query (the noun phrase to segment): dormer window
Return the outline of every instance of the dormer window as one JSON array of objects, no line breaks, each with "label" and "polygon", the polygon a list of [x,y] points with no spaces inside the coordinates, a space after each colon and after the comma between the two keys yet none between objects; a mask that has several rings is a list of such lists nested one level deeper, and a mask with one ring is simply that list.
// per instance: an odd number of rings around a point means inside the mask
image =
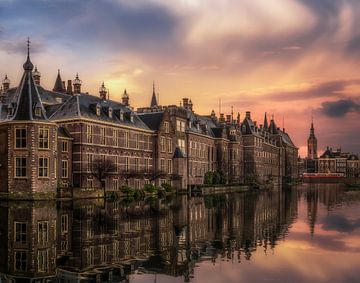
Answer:
[{"label": "dormer window", "polygon": [[124,113],[121,109],[120,114],[120,120],[123,121],[124,121]]},{"label": "dormer window", "polygon": [[99,104],[97,104],[96,107],[96,115],[99,116],[100,116],[101,112],[101,108]]},{"label": "dormer window", "polygon": [[130,120],[133,124],[134,120],[134,115],[132,112],[130,115]]},{"label": "dormer window", "polygon": [[40,107],[36,107],[35,110],[35,116],[40,117],[41,117],[42,111]]},{"label": "dormer window", "polygon": [[8,115],[11,116],[13,115],[14,109],[12,104],[11,103],[8,107]]},{"label": "dormer window", "polygon": [[113,116],[113,110],[110,106],[109,110],[108,115],[109,113],[109,118],[112,118]]},{"label": "dormer window", "polygon": [[245,133],[246,133],[246,125],[244,125],[246,124],[242,125],[242,132]]}]

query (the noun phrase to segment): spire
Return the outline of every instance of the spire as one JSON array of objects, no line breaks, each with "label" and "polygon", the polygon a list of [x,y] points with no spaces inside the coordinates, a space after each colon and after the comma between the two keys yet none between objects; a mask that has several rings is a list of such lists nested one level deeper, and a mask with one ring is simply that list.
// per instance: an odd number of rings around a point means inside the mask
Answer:
[{"label": "spire", "polygon": [[17,99],[14,105],[15,110],[12,116],[8,119],[15,120],[27,121],[38,120],[47,120],[47,118],[43,104],[32,74],[33,65],[30,60],[29,51],[30,42],[28,38],[28,48],[27,61],[23,64],[24,69],[24,73],[21,80],[20,84],[16,91],[16,95]]},{"label": "spire", "polygon": [[56,80],[54,86],[53,91],[57,92],[64,93],[66,92],[66,88],[65,90],[60,73],[60,69],[58,69],[58,72]]},{"label": "spire", "polygon": [[267,114],[265,111],[264,122],[264,129],[268,129],[269,126],[267,118]]},{"label": "spire", "polygon": [[153,80],[153,90],[151,102],[150,107],[156,107],[158,106],[157,101],[155,89],[155,84]]},{"label": "spire", "polygon": [[25,63],[23,65],[24,70],[30,72],[32,71],[34,67],[30,59],[30,43],[31,43],[29,38],[28,37],[27,44],[27,59]]}]

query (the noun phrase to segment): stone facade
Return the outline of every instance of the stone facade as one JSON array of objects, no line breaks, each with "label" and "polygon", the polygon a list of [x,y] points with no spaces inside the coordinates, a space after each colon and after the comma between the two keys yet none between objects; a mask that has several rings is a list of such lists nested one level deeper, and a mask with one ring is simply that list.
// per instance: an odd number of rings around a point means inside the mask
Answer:
[{"label": "stone facade", "polygon": [[[24,74],[18,87],[11,88],[9,78],[4,78],[0,106],[0,191],[2,197],[37,198],[52,198],[57,194],[63,197],[71,197],[79,191],[86,193],[100,188],[104,190],[117,190],[125,184],[138,188],[149,182],[159,184],[167,182],[179,188],[203,184],[206,173],[219,171],[227,183],[234,184],[252,183],[252,181],[281,183],[283,177],[297,178],[297,149],[286,132],[277,128],[273,119],[268,124],[266,117],[263,125],[258,126],[251,120],[250,111],[242,122],[238,113],[236,120],[233,114],[216,116],[214,111],[208,116],[196,114],[190,99],[184,97],[182,105],[159,106],[157,102],[154,85],[150,107],[140,108],[135,112],[129,102],[129,95],[125,90],[121,103],[110,99],[104,83],[100,87],[98,97],[81,91],[81,82],[79,75],[65,87],[59,70],[53,91],[45,90],[41,85],[41,75],[37,68],[34,72],[29,54],[24,66]],[[107,165],[107,172],[101,174],[93,168],[100,164]]]}]

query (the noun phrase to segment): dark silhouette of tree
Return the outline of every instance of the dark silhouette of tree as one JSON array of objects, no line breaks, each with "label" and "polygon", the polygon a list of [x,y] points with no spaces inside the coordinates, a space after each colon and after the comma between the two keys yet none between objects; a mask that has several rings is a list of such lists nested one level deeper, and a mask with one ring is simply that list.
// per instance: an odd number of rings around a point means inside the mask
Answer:
[{"label": "dark silhouette of tree", "polygon": [[95,159],[91,165],[91,173],[100,183],[101,188],[104,190],[104,197],[105,195],[105,184],[103,181],[111,174],[115,172],[116,168],[116,167],[113,161],[109,159],[105,159],[99,158],[100,159]]},{"label": "dark silhouette of tree", "polygon": [[135,178],[141,178],[143,176],[142,172],[141,172],[134,170],[127,170],[120,172],[119,175],[121,178],[125,180],[126,185],[128,185],[130,179]]}]

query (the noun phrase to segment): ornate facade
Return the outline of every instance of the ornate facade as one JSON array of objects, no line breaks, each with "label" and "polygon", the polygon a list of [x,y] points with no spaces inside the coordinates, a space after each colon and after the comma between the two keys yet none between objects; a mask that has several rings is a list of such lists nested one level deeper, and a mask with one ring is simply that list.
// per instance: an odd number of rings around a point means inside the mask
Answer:
[{"label": "ornate facade", "polygon": [[[158,104],[154,85],[150,107],[141,108],[136,111],[130,106],[130,96],[125,89],[121,103],[110,99],[104,83],[100,87],[98,96],[91,95],[82,91],[82,81],[77,73],[73,81],[69,80],[65,85],[59,70],[52,92],[41,87],[41,73],[32,65],[29,54],[24,65],[24,74],[18,86],[11,89],[9,77],[4,77],[0,103],[0,196],[19,198],[52,197],[58,194],[70,195],[81,193],[86,197],[98,195],[92,193],[96,187],[108,190],[116,190],[125,183],[141,189],[146,182],[170,182],[178,188],[186,188],[190,185],[198,185],[203,183],[205,174],[210,171],[221,171],[228,183],[239,184],[252,181],[280,183],[284,177],[297,178],[297,149],[284,129],[280,130],[272,118],[269,125],[266,118],[263,126],[258,127],[251,119],[250,111],[242,122],[239,113],[235,119],[233,114],[216,116],[214,110],[208,117],[194,113],[192,101],[185,97],[181,106],[162,106]],[[94,174],[94,165],[100,162],[111,164],[111,170],[101,177]]]}]

